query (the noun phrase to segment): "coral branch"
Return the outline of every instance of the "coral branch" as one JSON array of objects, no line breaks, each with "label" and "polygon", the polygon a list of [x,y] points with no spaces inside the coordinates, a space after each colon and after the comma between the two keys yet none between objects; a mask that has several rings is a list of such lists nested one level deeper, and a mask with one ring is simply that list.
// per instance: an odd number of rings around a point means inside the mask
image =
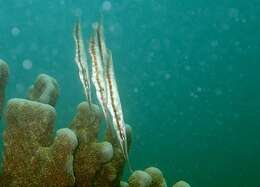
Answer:
[{"label": "coral branch", "polygon": [[[152,167],[148,167],[150,168],[145,169],[145,171],[138,170],[133,173],[129,178],[128,180],[129,184],[129,187],[167,187],[167,185],[162,173],[158,168]],[[126,185],[126,183],[121,183],[121,187],[123,185]]]},{"label": "coral branch", "polygon": [[167,187],[167,185],[163,175],[161,171],[157,168],[153,167],[148,167],[150,168],[145,169],[145,172],[149,174],[152,178],[152,182],[151,187]]},{"label": "coral branch", "polygon": [[101,115],[96,105],[92,105],[90,110],[90,106],[85,102],[84,102],[79,105],[77,113],[70,127],[77,135],[79,141],[79,145],[75,153],[74,168],[76,179],[76,186],[81,186],[90,187],[95,185],[96,179],[97,174],[104,164],[108,162],[112,159],[113,155],[113,150],[112,145],[108,142],[104,142],[98,143],[97,138],[98,136],[99,126]]},{"label": "coral branch", "polygon": [[[121,149],[118,141],[115,135],[111,134],[111,132],[107,128],[105,140],[109,142],[113,145],[114,155],[112,159],[109,163],[105,164],[97,176],[96,183],[97,186],[100,186],[101,184],[105,187],[110,187],[119,186],[125,164],[125,159]],[[130,147],[132,139],[132,129],[130,125],[126,125],[126,130],[128,150],[130,149]]]},{"label": "coral branch", "polygon": [[7,127],[4,132],[4,157],[3,178],[8,180],[9,186],[73,186],[75,179],[73,172],[73,152],[77,145],[77,139],[74,133],[69,129],[61,129],[59,130],[53,144],[52,145],[53,140],[52,131],[56,114],[55,109],[49,105],[43,104],[37,102],[21,99],[13,99],[8,102],[6,114]]},{"label": "coral branch", "polygon": [[59,88],[57,83],[56,80],[48,75],[44,74],[40,74],[37,78],[34,84],[29,88],[28,95],[28,99],[33,101],[37,101],[45,104],[49,104],[53,106],[55,106],[57,99],[59,95]]},{"label": "coral branch", "polygon": [[172,186],[174,187],[192,187],[186,182],[184,181],[181,181],[177,182],[177,183]]},{"label": "coral branch", "polygon": [[[161,171],[154,167],[149,167],[143,171],[139,170],[132,173],[127,182],[120,181],[122,177],[123,171],[125,164],[125,159],[116,136],[112,133],[111,129],[106,129],[104,141],[99,141],[98,136],[100,131],[99,127],[102,117],[102,113],[98,106],[92,104],[91,107],[86,101],[79,104],[76,115],[68,128],[59,129],[54,137],[53,131],[56,114],[54,106],[58,96],[58,85],[55,79],[43,74],[37,78],[34,85],[30,89],[28,97],[33,101],[22,99],[11,99],[8,103],[5,114],[6,120],[6,127],[4,131],[4,156],[3,173],[0,177],[0,186],[37,186],[82,187],[168,187]],[[0,93],[4,93],[3,92],[8,75],[8,70],[7,65],[0,61],[0,79]],[[127,124],[126,129],[128,152],[132,141],[132,128]],[[191,187],[188,183],[181,181],[174,185],[174,187]]]},{"label": "coral branch", "polygon": [[129,183],[129,187],[150,187],[150,186],[152,183],[152,177],[147,173],[143,171],[139,170],[136,171],[130,176],[128,181]]}]

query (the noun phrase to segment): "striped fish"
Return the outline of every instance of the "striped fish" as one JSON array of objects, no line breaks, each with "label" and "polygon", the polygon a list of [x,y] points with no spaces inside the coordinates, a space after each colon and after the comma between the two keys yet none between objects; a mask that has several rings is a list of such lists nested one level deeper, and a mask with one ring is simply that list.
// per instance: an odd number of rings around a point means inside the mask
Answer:
[{"label": "striped fish", "polygon": [[83,38],[81,30],[81,26],[79,21],[77,21],[74,28],[74,37],[76,49],[75,52],[75,61],[78,67],[79,72],[79,76],[84,89],[84,93],[86,97],[86,99],[89,104],[90,107],[91,105],[91,96],[90,83],[89,72],[87,62],[87,58],[85,50]]},{"label": "striped fish", "polygon": [[[128,156],[126,132],[122,109],[118,91],[113,66],[112,53],[108,50],[106,46],[103,32],[103,28],[101,24],[95,24],[93,33],[90,40],[90,44],[89,48],[90,54],[92,58],[92,80],[96,88],[97,96],[100,103],[102,107],[106,120],[107,126],[115,133],[121,148],[123,154],[125,159],[128,163],[130,171],[132,171],[130,165]],[[112,120],[112,125],[109,120],[111,116]]]},{"label": "striped fish", "polygon": [[112,54],[109,50],[108,57],[106,66],[106,70],[105,77],[107,83],[108,97],[108,109],[112,117],[113,126],[117,136],[117,138],[120,144],[121,149],[125,159],[128,163],[130,171],[132,171],[131,167],[130,167],[128,155],[127,142],[126,130],[125,125],[126,127],[123,117],[123,113],[121,104],[118,90],[115,76],[113,64]]},{"label": "striped fish", "polygon": [[103,59],[104,50],[102,53],[102,49],[100,39],[99,31],[99,26],[100,25],[96,24],[93,27],[93,32],[90,38],[89,45],[89,51],[92,61],[92,81],[96,90],[96,92],[97,98],[101,106],[105,119],[107,126],[111,129],[108,122],[108,118],[109,116],[107,106],[107,95],[106,84],[104,74],[104,57]]},{"label": "striped fish", "polygon": [[99,48],[101,52],[102,53],[100,53],[103,64],[104,68],[107,61],[108,54],[107,49],[105,42],[104,34],[103,29],[103,27],[101,23],[97,24],[97,32],[98,42]]}]

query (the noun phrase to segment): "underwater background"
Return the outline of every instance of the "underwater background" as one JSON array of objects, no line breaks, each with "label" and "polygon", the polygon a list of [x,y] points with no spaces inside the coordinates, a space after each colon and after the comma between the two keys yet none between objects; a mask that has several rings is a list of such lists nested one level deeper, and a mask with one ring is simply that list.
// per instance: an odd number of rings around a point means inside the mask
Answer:
[{"label": "underwater background", "polygon": [[[67,127],[75,114],[77,105],[84,100],[83,90],[78,77],[77,68],[74,62],[74,43],[72,34],[75,21],[78,16],[82,19],[85,39],[89,38],[92,23],[98,21],[103,16],[107,45],[112,50],[120,95],[126,122],[133,127],[133,142],[130,153],[130,159],[134,169],[143,169],[151,165],[161,168],[170,186],[179,179],[184,179],[194,187],[218,187],[222,186],[235,187],[260,186],[260,44],[260,1],[226,0],[211,1],[201,0],[113,0],[109,1],[67,0],[0,0],[0,57],[8,62],[11,73],[6,92],[6,100],[15,97],[26,97],[28,87],[33,83],[38,74],[46,73],[56,78],[60,86],[61,93],[56,107],[57,111],[56,128]],[[1,134],[4,127],[3,121],[1,121]]]}]

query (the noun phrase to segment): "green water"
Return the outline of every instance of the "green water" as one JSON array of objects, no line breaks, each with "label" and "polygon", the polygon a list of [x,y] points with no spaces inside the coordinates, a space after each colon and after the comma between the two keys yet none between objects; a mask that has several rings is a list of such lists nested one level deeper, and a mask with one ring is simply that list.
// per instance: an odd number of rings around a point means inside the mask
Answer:
[{"label": "green water", "polygon": [[181,178],[187,181],[194,187],[255,187],[260,186],[260,34],[260,0],[229,0],[210,1],[202,0],[165,0],[85,1],[62,0],[58,1],[24,0],[0,0],[0,57],[8,62],[11,72],[7,92],[6,100],[15,97],[26,97],[27,89],[39,73],[46,73],[56,78],[60,86],[61,94],[56,108],[58,113],[56,125],[58,128],[67,126],[73,118],[77,105],[85,99],[74,62],[74,44],[72,33],[75,16],[81,16],[85,39],[89,37],[92,23],[99,20],[101,13],[104,19],[105,31],[108,47],[112,50],[119,89],[126,122],[132,125],[134,133],[130,159],[134,169],[143,169],[151,165],[161,168],[170,186]]}]

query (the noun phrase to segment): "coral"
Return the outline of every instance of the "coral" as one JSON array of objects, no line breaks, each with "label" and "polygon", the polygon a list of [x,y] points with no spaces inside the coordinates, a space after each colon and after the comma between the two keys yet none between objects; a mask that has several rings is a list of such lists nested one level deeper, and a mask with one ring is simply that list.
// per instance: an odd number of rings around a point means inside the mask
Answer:
[{"label": "coral", "polygon": [[5,89],[6,84],[8,79],[9,73],[8,64],[7,66],[6,62],[0,59],[0,114],[2,111],[4,101]]},{"label": "coral", "polygon": [[145,169],[145,172],[149,174],[152,178],[152,182],[151,187],[167,187],[167,185],[162,173],[158,168],[152,167],[148,167],[150,168]]},{"label": "coral", "polygon": [[[117,140],[116,141],[115,135],[110,132],[112,131],[107,130],[106,133],[105,140],[109,142],[113,145],[114,154],[112,160],[104,165],[103,166],[97,176],[96,183],[97,186],[112,187],[117,186],[120,184],[120,180],[122,176],[124,167],[125,165],[125,160]],[[132,129],[130,125],[126,125],[126,130],[128,150],[129,151],[132,139]]]},{"label": "coral", "polygon": [[[129,184],[129,187],[167,187],[167,185],[162,173],[158,168],[152,167],[148,167],[150,168],[145,169],[145,171],[138,170],[132,173],[128,180]],[[123,185],[126,185],[128,183],[123,183]]]},{"label": "coral", "polygon": [[152,183],[152,177],[147,173],[143,171],[139,170],[138,170],[134,172],[133,172],[131,176],[130,176],[128,180],[129,186],[130,187],[150,187],[150,186]]},{"label": "coral", "polygon": [[37,101],[42,103],[49,104],[53,106],[55,106],[57,99],[59,95],[59,88],[56,80],[48,75],[44,74],[40,74],[37,78],[34,84],[29,88],[28,95],[28,99],[33,101]]},{"label": "coral", "polygon": [[[102,113],[98,106],[84,102],[79,105],[75,116],[68,128],[59,129],[54,136],[53,131],[56,115],[55,106],[59,93],[58,85],[55,79],[47,75],[41,74],[29,90],[28,95],[29,100],[23,99],[13,99],[9,100],[5,114],[6,120],[6,127],[4,131],[4,154],[3,173],[0,177],[0,186],[40,186],[103,187],[167,187],[165,180],[161,171],[154,167],[150,167],[142,171],[138,170],[132,173],[127,182],[120,181],[122,177],[124,167],[126,163],[115,135],[111,130],[106,130],[104,140],[100,142],[99,134],[101,121],[103,117]],[[4,87],[8,74],[7,65],[0,61],[0,70],[6,68],[5,74],[1,73],[6,79],[1,79],[1,83],[0,92],[3,93]],[[128,151],[132,142],[132,129],[128,124],[126,128],[128,144]],[[175,187],[180,186],[190,187],[187,183],[180,181],[173,186]]]},{"label": "coral", "polygon": [[4,154],[3,177],[8,186],[73,186],[75,179],[73,172],[73,152],[77,145],[77,139],[74,133],[69,129],[59,129],[53,142],[52,130],[56,114],[55,109],[49,105],[23,99],[13,99],[8,102],[6,114],[6,119],[7,125],[4,131]]},{"label": "coral", "polygon": [[70,128],[74,131],[77,136],[79,143],[79,145],[75,152],[74,166],[74,170],[76,178],[76,186],[92,186],[95,181],[96,174],[103,164],[112,159],[113,153],[112,145],[108,142],[104,142],[98,143],[97,140],[99,128],[100,116],[100,112],[97,107],[98,106],[93,105],[90,107],[85,101],[78,106],[78,111],[70,126]]},{"label": "coral", "polygon": [[[78,138],[79,145],[75,153],[74,166],[74,170],[76,178],[76,186],[100,186],[104,187],[109,186],[118,186],[119,184],[124,164],[123,156],[115,140],[111,139],[110,133],[107,132],[106,135],[105,141],[101,142],[98,142],[98,136],[100,120],[102,116],[101,113],[96,105],[89,106],[85,101],[78,106],[78,111],[75,117],[69,127],[74,131]],[[130,140],[131,129],[132,128],[128,127],[128,131],[129,139]]]},{"label": "coral", "polygon": [[123,181],[120,182],[120,187],[129,187],[128,183]]},{"label": "coral", "polygon": [[182,181],[181,181],[177,182],[177,183],[172,186],[174,187],[191,187],[190,184],[186,183],[188,182]]}]

